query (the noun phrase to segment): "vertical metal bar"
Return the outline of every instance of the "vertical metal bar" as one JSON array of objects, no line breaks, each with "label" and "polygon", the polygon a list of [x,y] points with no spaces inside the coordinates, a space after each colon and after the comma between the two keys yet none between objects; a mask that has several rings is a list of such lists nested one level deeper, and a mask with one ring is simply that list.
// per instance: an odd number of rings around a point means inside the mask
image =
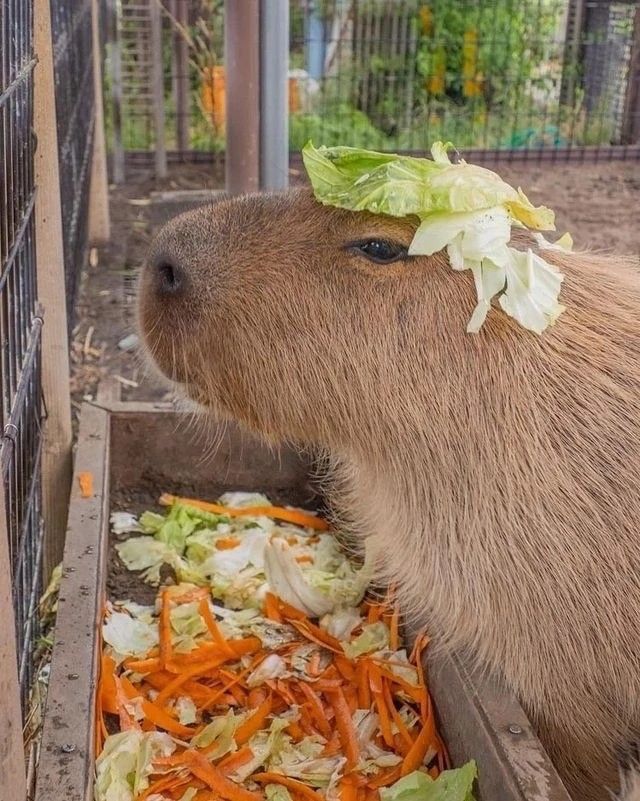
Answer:
[{"label": "vertical metal bar", "polygon": [[165,178],[167,174],[167,163],[165,137],[164,77],[163,72],[162,26],[160,0],[149,0],[151,42],[150,43],[150,53],[152,64],[151,84],[152,88],[155,143],[155,169],[157,178]]},{"label": "vertical metal bar", "polygon": [[110,52],[111,58],[111,84],[112,106],[113,138],[112,171],[112,179],[116,184],[123,183],[125,176],[125,163],[122,128],[123,120],[122,71],[122,9],[121,0],[111,0],[113,5],[111,18],[112,22],[112,36]]},{"label": "vertical metal bar", "polygon": [[257,191],[259,187],[260,171],[259,159],[260,107],[260,65],[259,28],[260,0],[225,0],[225,65],[226,87],[226,188],[228,193],[235,194]]},{"label": "vertical metal bar", "polygon": [[640,141],[640,5],[635,11],[634,17],[630,59],[621,130],[621,144],[633,144]]},{"label": "vertical metal bar", "polygon": [[269,190],[285,190],[288,185],[288,164],[289,158],[288,135],[288,71],[289,49],[289,0],[262,0],[261,8],[260,29],[260,146],[261,189]]},{"label": "vertical metal bar", "polygon": [[[176,109],[176,116],[177,148],[182,154],[189,149],[190,120],[190,93],[188,44],[183,35],[178,35],[173,37],[175,41],[176,93],[175,97]],[[176,21],[186,28],[189,23],[189,0],[175,0],[176,16]]]}]

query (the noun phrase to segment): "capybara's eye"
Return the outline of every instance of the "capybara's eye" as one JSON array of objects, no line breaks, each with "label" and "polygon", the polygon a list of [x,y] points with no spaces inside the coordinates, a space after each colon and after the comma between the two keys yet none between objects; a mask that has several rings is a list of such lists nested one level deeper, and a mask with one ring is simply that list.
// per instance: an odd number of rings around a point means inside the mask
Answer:
[{"label": "capybara's eye", "polygon": [[408,254],[407,247],[399,243],[383,239],[370,239],[352,243],[347,248],[353,252],[362,255],[371,261],[381,264],[388,264],[406,258]]}]

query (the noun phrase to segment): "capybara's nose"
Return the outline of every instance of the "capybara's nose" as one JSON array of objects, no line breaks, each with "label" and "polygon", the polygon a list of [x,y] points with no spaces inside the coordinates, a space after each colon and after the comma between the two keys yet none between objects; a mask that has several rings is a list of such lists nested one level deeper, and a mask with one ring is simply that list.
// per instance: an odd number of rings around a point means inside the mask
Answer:
[{"label": "capybara's nose", "polygon": [[186,283],[186,278],[183,269],[176,264],[175,260],[162,257],[156,261],[153,267],[156,289],[159,295],[174,296],[180,294],[184,291]]}]

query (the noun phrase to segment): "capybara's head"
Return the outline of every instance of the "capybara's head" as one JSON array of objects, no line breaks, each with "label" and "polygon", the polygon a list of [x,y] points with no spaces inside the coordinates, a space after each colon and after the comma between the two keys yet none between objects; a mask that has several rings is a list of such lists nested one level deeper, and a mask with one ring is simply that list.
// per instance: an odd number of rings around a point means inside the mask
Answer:
[{"label": "capybara's head", "polygon": [[218,414],[228,416],[271,438],[350,449],[375,439],[393,437],[399,420],[405,426],[422,428],[431,408],[441,411],[454,385],[466,393],[465,373],[482,362],[487,340],[516,343],[536,340],[535,335],[523,331],[500,311],[492,312],[479,337],[464,332],[476,301],[471,273],[453,273],[445,255],[410,257],[406,254],[419,220],[349,212],[319,204],[307,188],[278,195],[255,195],[225,201],[181,215],[169,223],[157,237],[140,281],[140,324],[151,356],[166,375],[182,385],[189,396]]}]

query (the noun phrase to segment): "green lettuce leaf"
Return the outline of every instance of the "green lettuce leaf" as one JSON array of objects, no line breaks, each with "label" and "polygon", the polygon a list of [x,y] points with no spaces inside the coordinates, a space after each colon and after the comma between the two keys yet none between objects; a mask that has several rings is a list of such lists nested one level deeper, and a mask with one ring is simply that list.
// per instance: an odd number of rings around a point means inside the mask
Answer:
[{"label": "green lettuce leaf", "polygon": [[94,801],[132,801],[149,787],[149,777],[152,772],[154,760],[171,755],[176,747],[170,736],[164,733],[131,730],[106,737],[103,750],[97,759],[95,767],[96,773],[94,788]]},{"label": "green lettuce leaf", "polygon": [[365,625],[361,634],[350,642],[343,642],[342,647],[347,657],[353,659],[364,654],[382,650],[388,647],[389,643],[389,630],[387,626],[383,621],[371,624]]},{"label": "green lettuce leaf", "polygon": [[[525,328],[540,333],[555,322],[564,309],[558,301],[563,275],[541,257],[530,252],[522,253],[508,246],[512,224],[538,230],[555,229],[553,212],[545,207],[534,207],[520,188],[515,189],[490,170],[463,162],[451,163],[447,154],[450,144],[435,143],[432,149],[433,160],[414,158],[343,147],[315,148],[310,141],[303,150],[303,159],[317,199],[324,204],[352,210],[402,217],[414,216],[421,220],[409,249],[409,255],[432,255],[446,248],[451,265],[455,270],[472,270],[478,301],[466,330],[471,333],[479,332],[496,297],[503,310]],[[541,249],[565,250],[572,242],[564,237],[554,246],[539,239]]]},{"label": "green lettuce leaf", "polygon": [[474,801],[472,790],[477,774],[476,762],[472,760],[461,768],[445,771],[434,780],[425,773],[420,771],[416,771],[404,777],[388,788],[380,788],[380,801]]}]

